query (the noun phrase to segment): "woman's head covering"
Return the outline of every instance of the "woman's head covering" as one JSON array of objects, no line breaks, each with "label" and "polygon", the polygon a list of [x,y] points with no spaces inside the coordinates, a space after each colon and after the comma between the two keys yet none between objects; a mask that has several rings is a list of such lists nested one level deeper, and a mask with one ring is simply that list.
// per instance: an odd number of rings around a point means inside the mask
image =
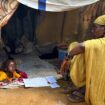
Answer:
[{"label": "woman's head covering", "polygon": [[97,17],[95,21],[93,22],[96,24],[101,25],[105,25],[105,15],[100,15],[102,16]]}]

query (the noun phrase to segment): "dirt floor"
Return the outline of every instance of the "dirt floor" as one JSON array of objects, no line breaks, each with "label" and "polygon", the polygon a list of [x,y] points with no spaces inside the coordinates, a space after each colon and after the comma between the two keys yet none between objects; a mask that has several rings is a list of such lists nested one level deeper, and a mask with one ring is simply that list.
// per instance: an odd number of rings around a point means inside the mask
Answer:
[{"label": "dirt floor", "polygon": [[[70,101],[68,101],[67,96],[66,94],[61,93],[62,88],[52,89],[49,87],[45,87],[47,88],[25,88],[9,89],[0,89],[0,105],[88,105],[84,102],[85,103],[70,103]],[[58,83],[61,85],[61,82]]]},{"label": "dirt floor", "polygon": [[[0,105],[88,105],[84,102],[85,103],[72,103],[66,98],[69,97],[65,94],[64,94],[61,92],[62,88],[61,88],[53,89],[49,87],[39,88],[27,88],[21,87],[23,88],[11,89],[0,89]],[[67,82],[60,80],[57,82],[59,83],[61,87],[63,86],[67,86]],[[54,60],[52,61],[48,61],[52,64],[56,65],[58,67],[60,66],[56,64],[59,64]]]}]

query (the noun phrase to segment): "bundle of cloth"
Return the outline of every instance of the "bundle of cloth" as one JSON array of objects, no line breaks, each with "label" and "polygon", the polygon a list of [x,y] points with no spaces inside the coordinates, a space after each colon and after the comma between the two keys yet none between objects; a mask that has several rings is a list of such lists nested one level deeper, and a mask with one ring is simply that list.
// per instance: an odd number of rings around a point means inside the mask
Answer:
[{"label": "bundle of cloth", "polygon": [[17,8],[18,7],[18,3],[17,0],[0,0],[0,28],[4,26],[8,21],[11,17]]}]

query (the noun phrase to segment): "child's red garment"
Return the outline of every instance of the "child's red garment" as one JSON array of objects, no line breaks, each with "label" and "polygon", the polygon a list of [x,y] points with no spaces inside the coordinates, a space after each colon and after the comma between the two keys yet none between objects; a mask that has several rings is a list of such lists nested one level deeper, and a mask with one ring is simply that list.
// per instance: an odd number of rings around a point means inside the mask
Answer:
[{"label": "child's red garment", "polygon": [[24,72],[20,70],[17,70],[15,71],[21,75],[20,79],[21,78],[28,78],[28,75]]}]

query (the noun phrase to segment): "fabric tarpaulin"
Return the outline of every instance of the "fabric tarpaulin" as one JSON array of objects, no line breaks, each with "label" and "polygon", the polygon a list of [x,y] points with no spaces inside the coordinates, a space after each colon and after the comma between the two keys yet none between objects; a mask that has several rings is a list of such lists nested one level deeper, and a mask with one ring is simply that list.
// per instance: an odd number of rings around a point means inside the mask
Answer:
[{"label": "fabric tarpaulin", "polygon": [[[18,6],[19,3],[21,3],[27,6],[35,9],[40,10],[55,12],[60,12],[69,10],[77,8],[84,6],[89,5],[98,1],[100,0],[0,0],[0,29],[6,24],[16,10]],[[0,43],[2,42],[1,39],[1,34],[0,37]]]},{"label": "fabric tarpaulin", "polygon": [[89,5],[98,1],[100,0],[0,0],[0,28],[6,24],[10,18],[17,8],[17,7],[19,3],[19,2],[25,5],[35,9],[47,11],[58,12],[65,11],[77,8],[84,6]]},{"label": "fabric tarpaulin", "polygon": [[84,6],[89,5],[98,1],[100,0],[18,0],[19,2],[30,7],[41,10],[47,11],[58,12],[65,11],[77,8]]}]

